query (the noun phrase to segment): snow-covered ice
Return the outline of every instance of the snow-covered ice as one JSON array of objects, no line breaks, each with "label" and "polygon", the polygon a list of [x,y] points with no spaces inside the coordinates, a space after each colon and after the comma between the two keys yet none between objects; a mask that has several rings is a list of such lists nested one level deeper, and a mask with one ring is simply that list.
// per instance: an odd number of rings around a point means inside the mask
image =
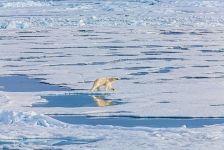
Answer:
[{"label": "snow-covered ice", "polygon": [[30,149],[34,148],[47,149],[55,149],[59,148],[66,149],[124,149],[122,148],[131,149],[166,149],[170,148],[175,149],[215,149],[220,150],[223,148],[224,132],[224,126],[211,126],[200,128],[195,128],[191,129],[183,127],[179,128],[145,128],[141,127],[127,128],[108,126],[81,126],[64,124],[49,117],[43,115],[39,115],[33,112],[29,113],[22,112],[2,111],[0,113],[0,122],[1,131],[0,138],[1,148],[8,148],[10,149],[15,148]]},{"label": "snow-covered ice", "polygon": [[[26,75],[34,79],[40,78],[42,82],[74,89],[74,91],[60,91],[54,90],[29,92],[25,91],[16,92],[4,91],[4,85],[0,85],[0,124],[1,128],[0,135],[0,148],[25,148],[30,149],[34,148],[91,149],[203,149],[222,149],[224,136],[224,125],[215,125],[192,129],[184,127],[178,128],[158,128],[140,127],[128,128],[111,126],[71,125],[60,122],[51,118],[45,114],[68,114],[98,116],[106,116],[173,117],[223,117],[224,95],[224,70],[223,66],[224,40],[224,0],[218,0],[106,0],[86,0],[82,1],[64,0],[0,0],[0,76],[17,75]],[[49,95],[84,93],[88,93],[93,81],[100,76],[116,76],[122,79],[114,83],[115,92],[110,92],[105,98],[112,99],[118,99],[122,101],[122,105],[115,105],[104,107],[73,107],[69,108],[57,107],[32,107],[33,103],[46,102],[42,97]]]}]

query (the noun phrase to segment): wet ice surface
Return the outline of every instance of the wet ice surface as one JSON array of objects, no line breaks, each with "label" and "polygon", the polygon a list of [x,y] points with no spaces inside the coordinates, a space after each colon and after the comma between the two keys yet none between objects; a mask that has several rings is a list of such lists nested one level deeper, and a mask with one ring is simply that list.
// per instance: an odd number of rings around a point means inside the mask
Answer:
[{"label": "wet ice surface", "polygon": [[[76,144],[85,144],[93,142],[97,142],[97,140],[91,140],[79,139],[67,137],[63,138],[63,137],[61,138],[31,138],[15,139],[0,139],[0,145],[5,145],[9,144],[14,145],[20,144],[21,145],[33,145],[38,146],[43,145],[60,146]],[[5,149],[7,149],[6,147]]]},{"label": "wet ice surface", "polygon": [[63,122],[72,124],[93,125],[108,125],[126,127],[144,127],[165,128],[173,128],[182,127],[184,126],[188,128],[198,128],[210,125],[223,124],[224,124],[224,118],[197,118],[185,117],[187,118],[181,117],[169,117],[164,118],[166,117],[161,118],[157,117],[150,117],[146,118],[142,117],[137,117],[119,116],[99,117],[82,116],[72,115],[51,115],[51,118],[52,117]]},{"label": "wet ice surface", "polygon": [[[70,114],[100,116],[108,117],[116,115],[146,117],[150,116],[159,117],[175,116],[202,117],[223,117],[224,95],[223,96],[224,85],[223,81],[224,75],[223,63],[224,43],[223,13],[224,0],[218,0],[158,0],[140,0],[136,1],[128,0],[108,1],[94,0],[74,1],[69,0],[53,1],[41,1],[23,0],[15,1],[1,0],[0,5],[0,73],[3,78],[0,95],[0,109],[15,111],[34,111],[41,114]],[[47,138],[62,137],[77,135],[84,140],[89,138],[82,138],[83,134],[90,134],[96,140],[99,134],[102,141],[90,142],[79,147],[75,142],[69,148],[70,143],[64,142],[63,148],[71,149],[71,147],[86,149],[98,149],[106,146],[110,149],[121,149],[121,142],[124,149],[128,146],[134,149],[188,149],[223,149],[223,127],[213,126],[207,128],[200,126],[224,123],[218,119],[196,120],[187,122],[181,121],[178,127],[184,124],[194,127],[194,123],[200,127],[196,129],[153,129],[149,128],[142,130],[136,130],[132,127],[123,128],[122,122],[102,120],[102,124],[108,122],[122,127],[113,127],[109,128],[102,125],[94,127],[91,131],[85,131],[91,126],[78,125],[73,128],[65,127],[49,127],[44,119],[38,120],[37,124],[27,125],[30,117],[23,117],[24,124],[16,124],[17,119],[10,119],[10,124],[6,126],[1,124],[5,121],[0,120],[0,127],[6,129],[0,135],[3,142],[7,143],[7,137],[13,137],[18,140],[21,136],[27,138],[36,137],[40,133],[47,133]],[[122,79],[114,83],[115,91],[106,96],[107,101],[84,99],[82,104],[71,101],[67,103],[61,99],[46,101],[41,100],[42,95],[63,94],[57,87],[44,87],[45,91],[39,91],[40,87],[36,88],[37,79],[43,79],[46,84],[64,86],[84,93],[88,93],[95,79],[104,76],[116,76]],[[24,74],[36,81],[20,78],[5,80],[5,75]],[[20,142],[15,141],[15,147],[22,146],[26,147],[26,141],[31,148],[34,143],[25,140]],[[20,80],[26,80],[28,88],[24,89],[14,85]],[[137,121],[127,118],[121,118],[134,125],[139,126]],[[52,148],[51,140],[43,145]],[[34,104],[41,104],[41,107],[30,107]],[[67,115],[69,121],[75,124],[74,120]],[[35,93],[29,92],[35,85]],[[118,104],[113,105],[113,100],[117,100]],[[104,90],[98,93],[105,94]],[[126,103],[119,104],[120,100]],[[94,107],[99,105],[107,107]],[[89,122],[84,116],[83,120]],[[9,146],[14,144],[2,144]],[[12,113],[12,118],[16,115]],[[42,138],[46,135],[41,134]]]},{"label": "wet ice surface", "polygon": [[46,83],[42,82],[44,81],[41,82],[41,79],[34,79],[27,77],[29,76],[23,75],[13,75],[11,76],[1,76],[0,79],[0,86],[2,91],[11,92],[33,92],[50,91],[65,91],[69,90],[69,88],[59,87],[61,86],[50,85]]}]

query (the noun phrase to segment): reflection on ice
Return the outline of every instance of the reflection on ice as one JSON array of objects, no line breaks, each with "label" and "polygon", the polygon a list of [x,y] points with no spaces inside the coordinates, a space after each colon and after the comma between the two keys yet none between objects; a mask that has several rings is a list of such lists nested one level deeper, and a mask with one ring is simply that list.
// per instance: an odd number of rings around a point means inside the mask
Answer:
[{"label": "reflection on ice", "polygon": [[46,102],[37,103],[32,105],[34,107],[65,107],[69,108],[76,107],[101,107],[113,105],[118,105],[123,103],[125,103],[118,99],[112,100],[114,99],[106,99],[104,95],[93,95],[86,93],[79,93],[75,94],[71,94],[59,95],[54,95],[44,96],[41,98],[46,99]]},{"label": "reflection on ice", "polygon": [[110,100],[106,100],[103,98],[99,96],[92,96],[92,97],[95,102],[97,106],[101,107],[113,105],[112,101],[113,102],[114,101]]}]

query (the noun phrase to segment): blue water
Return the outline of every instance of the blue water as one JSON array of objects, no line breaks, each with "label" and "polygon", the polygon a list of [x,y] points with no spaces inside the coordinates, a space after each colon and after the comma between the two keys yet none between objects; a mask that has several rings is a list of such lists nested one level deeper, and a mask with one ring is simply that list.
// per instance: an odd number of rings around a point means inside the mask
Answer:
[{"label": "blue water", "polygon": [[147,118],[131,117],[123,117],[125,116],[117,117],[93,117],[74,115],[54,115],[50,116],[52,117],[63,122],[73,124],[94,125],[108,125],[126,127],[143,127],[164,128],[173,128],[185,126],[188,128],[198,128],[209,125],[222,124],[224,124],[224,118],[190,118],[192,117],[186,118],[180,118],[182,117],[174,118],[173,117],[167,118],[163,118],[165,117],[159,118],[151,117]]},{"label": "blue water", "polygon": [[4,76],[0,77],[0,89],[1,91],[12,92],[33,92],[50,91],[65,91],[70,90],[69,88],[61,87],[56,85],[52,85],[42,82],[41,79],[39,79],[29,78],[28,76],[24,75],[14,75],[10,76]]},{"label": "blue water", "polygon": [[46,145],[57,146],[61,146],[75,144],[86,144],[99,141],[101,139],[80,139],[73,137],[63,137],[59,138],[30,138],[14,139],[9,139],[3,140],[5,139],[0,139],[0,145],[11,144],[15,144],[15,145],[19,144],[22,145],[26,144],[39,145]]},{"label": "blue water", "polygon": [[[31,106],[36,107],[65,107],[69,108],[74,107],[98,107],[99,105],[100,104],[96,102],[93,97],[95,95],[93,95],[86,93],[76,93],[78,94],[74,94],[56,95],[42,96],[42,98],[47,100],[47,102],[43,102],[34,104]],[[97,95],[95,96],[101,98],[101,103],[105,104],[104,106],[116,105],[124,103],[121,100],[117,99],[116,100],[106,99],[104,95]]]}]

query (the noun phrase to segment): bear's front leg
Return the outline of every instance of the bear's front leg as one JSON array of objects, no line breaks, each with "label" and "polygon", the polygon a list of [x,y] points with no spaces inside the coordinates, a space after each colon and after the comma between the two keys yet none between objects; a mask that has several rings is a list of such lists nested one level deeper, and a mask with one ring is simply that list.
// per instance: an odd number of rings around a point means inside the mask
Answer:
[{"label": "bear's front leg", "polygon": [[106,92],[107,91],[110,89],[108,85],[106,85],[105,88]]},{"label": "bear's front leg", "polygon": [[107,89],[110,90],[114,91],[116,89],[112,88],[112,84],[110,83],[107,85]]}]

